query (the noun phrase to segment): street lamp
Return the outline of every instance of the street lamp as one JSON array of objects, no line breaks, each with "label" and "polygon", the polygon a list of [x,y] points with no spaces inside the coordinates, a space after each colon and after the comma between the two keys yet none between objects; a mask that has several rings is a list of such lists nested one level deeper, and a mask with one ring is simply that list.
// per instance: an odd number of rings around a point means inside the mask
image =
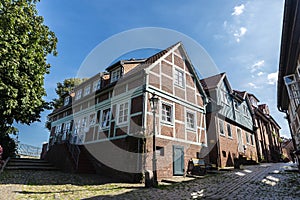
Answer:
[{"label": "street lamp", "polygon": [[153,186],[156,187],[158,186],[157,177],[156,157],[156,152],[155,135],[156,135],[155,131],[155,127],[156,111],[159,99],[156,97],[155,93],[152,93],[152,97],[149,99],[151,108],[153,115],[153,157],[152,161],[153,171]]}]

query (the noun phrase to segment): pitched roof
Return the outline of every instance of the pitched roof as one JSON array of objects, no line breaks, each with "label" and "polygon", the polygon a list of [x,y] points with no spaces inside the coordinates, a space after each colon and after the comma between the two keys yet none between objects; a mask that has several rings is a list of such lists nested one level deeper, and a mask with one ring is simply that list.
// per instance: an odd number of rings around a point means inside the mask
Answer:
[{"label": "pitched roof", "polygon": [[246,96],[244,96],[248,93],[246,91],[242,91],[234,90],[234,92],[244,99],[245,99]]},{"label": "pitched roof", "polygon": [[223,77],[225,73],[221,73],[216,75],[200,80],[200,81],[202,85],[202,86],[205,90],[209,89],[216,88],[218,84],[221,80]]},{"label": "pitched roof", "polygon": [[170,50],[178,44],[181,42],[177,42],[177,43],[157,53],[152,56],[150,56],[150,57],[146,59],[145,64],[151,64],[158,60],[160,58],[164,55]]}]

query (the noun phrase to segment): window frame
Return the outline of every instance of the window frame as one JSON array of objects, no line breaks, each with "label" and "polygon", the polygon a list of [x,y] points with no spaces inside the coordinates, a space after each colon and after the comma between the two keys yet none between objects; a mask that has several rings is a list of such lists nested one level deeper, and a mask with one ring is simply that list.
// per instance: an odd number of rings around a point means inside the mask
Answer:
[{"label": "window frame", "polygon": [[80,89],[76,91],[75,94],[75,100],[79,100],[82,96],[82,89]]},{"label": "window frame", "polygon": [[[174,116],[173,118],[174,112],[174,106],[172,104],[165,102],[161,102],[161,106],[160,104],[161,108],[160,110],[161,114],[161,122],[165,124],[173,125],[174,121]],[[170,107],[170,121],[163,119],[165,116],[163,109],[164,106],[166,106]]]},{"label": "window frame", "polygon": [[[99,123],[100,128],[99,130],[108,128],[110,127],[111,115],[111,108],[106,108],[102,110],[101,109],[101,113]],[[108,121],[106,118],[107,122],[106,121],[107,125],[105,126],[103,126],[103,120],[104,112],[107,111],[107,109],[109,113],[108,114]],[[107,112],[106,115],[104,116],[107,116]]]},{"label": "window frame", "polygon": [[[129,117],[130,107],[130,102],[128,101],[123,101],[125,102],[121,102],[117,104],[117,125],[126,124],[128,123],[130,116]],[[126,105],[127,103],[127,113],[125,116],[124,112],[125,113],[123,110],[123,114],[124,115],[120,116],[120,109],[121,105]],[[120,123],[120,119],[123,117],[122,121]],[[126,117],[126,122],[124,119]]]},{"label": "window frame", "polygon": [[[196,112],[194,111],[188,110],[187,109],[185,113],[186,129],[194,131],[196,131],[197,127],[196,121],[197,122],[196,116]],[[189,124],[188,118],[188,114],[194,115],[193,116],[193,127],[190,127]]]},{"label": "window frame", "polygon": [[87,85],[84,89],[83,97],[84,96],[86,96],[90,94],[91,90],[91,85]]},{"label": "window frame", "polygon": [[101,89],[101,80],[99,79],[93,82],[93,90],[92,91],[94,92],[100,89]]},{"label": "window frame", "polygon": [[[177,69],[175,66],[174,71],[174,85],[178,86],[182,88],[186,87],[185,86],[185,79],[184,75],[185,77],[185,72],[183,70]],[[181,74],[181,76],[178,75]],[[180,79],[181,77],[181,81]]]},{"label": "window frame", "polygon": [[250,141],[249,134],[250,133],[246,132],[246,144],[250,144]]},{"label": "window frame", "polygon": [[[227,126],[227,135],[229,138],[233,138],[232,135],[233,137],[231,126],[230,122],[229,124],[228,122],[226,128]],[[230,132],[230,136],[229,134]]]},{"label": "window frame", "polygon": [[68,96],[64,98],[64,106],[68,105],[70,102],[70,96]]},{"label": "window frame", "polygon": [[[118,80],[122,77],[122,71],[121,67],[116,69],[112,71],[111,72],[111,83],[112,83]],[[117,76],[115,76],[115,73],[117,73]]]},{"label": "window frame", "polygon": [[[219,129],[218,130],[220,135],[225,136],[224,125],[224,121],[222,119],[218,119],[218,127]],[[221,132],[221,128],[222,126],[222,130]]]}]

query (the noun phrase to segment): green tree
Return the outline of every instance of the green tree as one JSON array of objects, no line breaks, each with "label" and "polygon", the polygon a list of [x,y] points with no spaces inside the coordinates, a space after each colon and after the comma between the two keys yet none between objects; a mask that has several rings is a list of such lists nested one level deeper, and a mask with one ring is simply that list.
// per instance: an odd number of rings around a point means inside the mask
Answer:
[{"label": "green tree", "polygon": [[2,159],[4,160],[8,157],[13,157],[17,154],[15,154],[16,150],[16,146],[15,141],[11,138],[10,138],[8,134],[0,134],[0,145],[2,146],[3,150]]},{"label": "green tree", "polygon": [[68,78],[70,79],[65,79],[62,83],[60,82],[57,83],[57,88],[55,89],[56,93],[58,96],[58,98],[53,99],[51,103],[54,108],[56,109],[62,106],[63,106],[65,95],[69,93],[78,85],[88,79],[86,78],[82,78],[84,79],[78,78]]},{"label": "green tree", "polygon": [[0,3],[0,89],[0,130],[2,134],[12,133],[16,132],[16,128],[12,127],[14,122],[26,124],[29,124],[35,121],[39,121],[40,113],[46,109],[50,109],[49,105],[43,98],[46,94],[44,87],[44,75],[49,73],[50,65],[46,60],[47,55],[51,54],[56,55],[56,47],[57,39],[55,35],[43,22],[43,17],[38,16],[36,6],[37,0],[1,0]]},{"label": "green tree", "polygon": [[[70,79],[66,79],[62,82],[58,82],[57,84],[57,88],[55,89],[56,93],[58,96],[58,98],[53,99],[51,103],[51,106],[55,109],[59,109],[62,105],[63,107],[64,99],[66,96],[66,94],[70,93],[75,87],[86,80],[88,79],[86,78],[68,78]],[[45,127],[50,130],[51,130],[51,123],[48,119],[45,124]]]}]

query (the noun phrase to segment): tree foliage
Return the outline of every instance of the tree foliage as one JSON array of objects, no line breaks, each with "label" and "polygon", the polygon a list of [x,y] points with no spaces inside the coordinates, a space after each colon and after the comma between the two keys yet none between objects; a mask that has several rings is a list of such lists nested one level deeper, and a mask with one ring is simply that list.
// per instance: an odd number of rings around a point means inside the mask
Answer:
[{"label": "tree foliage", "polygon": [[36,0],[1,0],[0,3],[0,88],[0,127],[1,133],[9,133],[17,131],[13,126],[13,122],[29,124],[35,121],[39,121],[40,113],[45,109],[50,109],[49,105],[43,98],[46,94],[44,87],[44,75],[49,73],[50,65],[46,60],[47,55],[51,54],[56,55],[56,47],[57,39],[55,35],[47,26],[43,24],[43,17],[39,16],[36,9]]},{"label": "tree foliage", "polygon": [[14,157],[15,155],[16,150],[16,146],[15,141],[11,138],[10,137],[8,134],[0,134],[0,145],[2,146],[3,150],[2,159],[6,159],[8,157]]},{"label": "tree foliage", "polygon": [[[58,82],[57,84],[57,88],[55,89],[56,93],[58,96],[58,98],[53,99],[51,103],[51,106],[55,109],[57,109],[64,105],[64,99],[66,96],[68,94],[78,85],[88,79],[86,78],[82,78],[84,79],[78,78],[68,78],[70,79],[66,79],[62,82]],[[46,121],[45,126],[47,129],[51,130],[51,123],[48,119],[48,121]]]},{"label": "tree foliage", "polygon": [[80,78],[68,78],[70,79],[65,79],[62,83],[60,82],[57,83],[57,88],[55,89],[56,93],[58,96],[58,98],[53,99],[52,103],[51,103],[54,108],[56,109],[62,106],[63,106],[65,96],[69,93],[78,85],[88,79],[84,78],[82,79]]}]

